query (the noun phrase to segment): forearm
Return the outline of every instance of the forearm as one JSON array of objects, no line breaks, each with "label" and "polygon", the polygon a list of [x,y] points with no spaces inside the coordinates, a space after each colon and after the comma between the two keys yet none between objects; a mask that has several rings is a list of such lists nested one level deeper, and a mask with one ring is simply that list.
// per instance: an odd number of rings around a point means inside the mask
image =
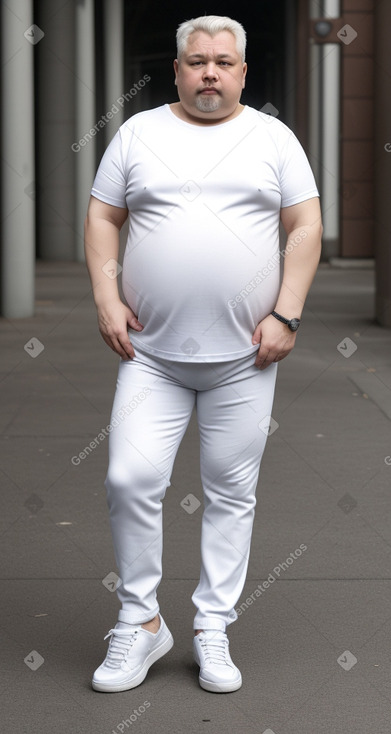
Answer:
[{"label": "forearm", "polygon": [[117,281],[117,277],[110,277],[109,268],[103,269],[111,258],[114,262],[113,267],[118,260],[119,248],[119,231],[116,225],[104,219],[93,217],[87,215],[84,228],[85,236],[85,252],[87,268],[90,276],[95,304],[98,308],[102,305],[110,301],[119,300],[119,295]]},{"label": "forearm", "polygon": [[320,223],[312,225],[306,225],[298,227],[289,233],[284,253],[283,277],[275,309],[279,313],[287,318],[300,318],[306,298],[315,275],[319,262],[321,250],[321,239],[322,229]]}]

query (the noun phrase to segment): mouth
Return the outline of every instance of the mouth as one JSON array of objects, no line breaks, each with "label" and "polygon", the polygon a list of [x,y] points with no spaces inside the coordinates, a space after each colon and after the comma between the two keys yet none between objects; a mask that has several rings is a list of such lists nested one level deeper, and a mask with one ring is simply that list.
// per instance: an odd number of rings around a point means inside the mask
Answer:
[{"label": "mouth", "polygon": [[208,87],[201,90],[200,90],[199,94],[203,94],[207,95],[214,94],[220,94],[220,92],[214,88],[210,87]]}]

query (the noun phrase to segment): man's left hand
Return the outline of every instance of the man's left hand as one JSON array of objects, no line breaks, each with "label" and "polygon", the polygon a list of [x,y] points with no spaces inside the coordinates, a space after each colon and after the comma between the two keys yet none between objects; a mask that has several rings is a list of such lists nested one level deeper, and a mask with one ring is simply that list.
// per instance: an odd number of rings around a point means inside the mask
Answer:
[{"label": "man's left hand", "polygon": [[296,332],[291,332],[288,326],[280,322],[273,315],[269,315],[257,325],[252,338],[252,344],[260,344],[255,362],[255,366],[261,370],[266,369],[271,363],[280,361],[288,355],[294,346],[296,338]]}]

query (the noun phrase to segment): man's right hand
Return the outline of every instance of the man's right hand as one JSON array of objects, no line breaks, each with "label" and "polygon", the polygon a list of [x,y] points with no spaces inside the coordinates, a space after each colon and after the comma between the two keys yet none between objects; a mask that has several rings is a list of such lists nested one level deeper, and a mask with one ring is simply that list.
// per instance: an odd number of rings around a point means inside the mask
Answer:
[{"label": "man's right hand", "polygon": [[142,331],[143,327],[131,309],[119,300],[117,301],[111,301],[98,308],[98,323],[100,332],[104,340],[108,345],[114,351],[125,360],[134,358],[135,354],[133,347],[129,339],[128,331],[127,330],[128,326],[138,331]]}]

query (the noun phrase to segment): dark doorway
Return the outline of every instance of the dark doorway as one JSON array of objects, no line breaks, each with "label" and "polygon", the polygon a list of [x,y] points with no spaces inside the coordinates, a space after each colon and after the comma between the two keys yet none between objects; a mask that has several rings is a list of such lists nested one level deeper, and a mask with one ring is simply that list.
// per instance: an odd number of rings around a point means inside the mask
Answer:
[{"label": "dark doorway", "polygon": [[248,72],[246,86],[241,99],[242,103],[260,109],[269,101],[279,112],[279,118],[289,125],[291,121],[289,115],[290,83],[287,68],[292,66],[291,61],[287,64],[287,49],[292,47],[292,39],[294,35],[294,18],[295,0],[260,0],[255,4],[239,6],[237,2],[215,0],[205,5],[195,2],[180,3],[176,2],[158,2],[154,0],[134,0],[125,3],[125,70],[126,88],[129,89],[147,73],[152,80],[143,88],[143,92],[130,100],[124,112],[127,118],[136,112],[177,100],[172,63],[176,55],[175,33],[178,25],[184,21],[200,15],[228,15],[243,24],[247,34],[247,54]]}]

